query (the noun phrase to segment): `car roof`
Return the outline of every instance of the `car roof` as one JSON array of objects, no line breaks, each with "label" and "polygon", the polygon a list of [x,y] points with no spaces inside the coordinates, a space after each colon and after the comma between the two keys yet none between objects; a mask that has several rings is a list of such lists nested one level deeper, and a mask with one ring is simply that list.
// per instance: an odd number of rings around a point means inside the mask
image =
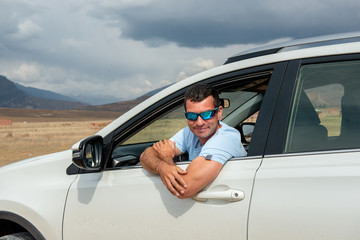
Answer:
[{"label": "car roof", "polygon": [[348,33],[345,33],[328,35],[294,40],[284,42],[260,47],[252,49],[246,50],[228,58],[224,64],[227,64],[247,59],[266,55],[282,52],[314,47],[330,45],[335,44],[346,43],[360,41],[360,32],[352,32]]}]

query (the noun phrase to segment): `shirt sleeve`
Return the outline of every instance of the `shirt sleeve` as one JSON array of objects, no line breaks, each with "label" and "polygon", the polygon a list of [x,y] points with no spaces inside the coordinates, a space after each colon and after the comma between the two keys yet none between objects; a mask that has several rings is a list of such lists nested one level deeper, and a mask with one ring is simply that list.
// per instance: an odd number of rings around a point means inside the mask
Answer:
[{"label": "shirt sleeve", "polygon": [[201,151],[199,156],[201,156],[208,160],[212,160],[220,163],[225,164],[227,160],[233,157],[247,156],[247,153],[242,144],[240,134],[237,130],[230,128],[223,129],[219,131],[210,139],[206,142]]}]

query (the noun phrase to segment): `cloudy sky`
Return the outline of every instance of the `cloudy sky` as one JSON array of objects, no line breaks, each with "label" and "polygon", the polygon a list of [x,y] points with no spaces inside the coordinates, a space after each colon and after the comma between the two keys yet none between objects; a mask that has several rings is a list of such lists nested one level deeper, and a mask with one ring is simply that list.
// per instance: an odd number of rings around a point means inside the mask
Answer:
[{"label": "cloudy sky", "polygon": [[264,44],[298,38],[360,30],[360,0],[221,0],[174,1],[170,0],[0,0],[0,74],[4,75],[12,81],[28,86],[49,90],[68,95],[112,96],[125,99],[132,99],[152,90],[175,82],[201,71],[223,64],[226,58],[244,50]]}]

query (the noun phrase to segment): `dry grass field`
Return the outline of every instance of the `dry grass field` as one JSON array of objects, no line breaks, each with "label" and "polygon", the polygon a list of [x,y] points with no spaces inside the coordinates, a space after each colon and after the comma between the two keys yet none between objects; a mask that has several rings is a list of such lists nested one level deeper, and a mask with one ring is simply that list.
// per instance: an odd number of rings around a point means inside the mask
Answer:
[{"label": "dry grass field", "polygon": [[1,142],[0,147],[0,167],[16,161],[50,153],[56,152],[68,149],[76,142],[84,138],[92,135],[112,121],[110,120],[98,120],[96,121],[75,121],[31,122],[16,122],[12,123],[12,126],[0,126],[0,138]]},{"label": "dry grass field", "polygon": [[[58,111],[1,109],[0,107],[0,167],[20,160],[68,149],[75,143],[84,138],[94,134],[119,116],[121,112],[82,111]],[[140,137],[142,141],[167,138],[176,132],[162,131],[158,129],[180,129],[186,125],[186,121],[181,117],[178,121],[163,119],[151,125],[127,141],[127,143],[138,142]],[[339,109],[330,109],[321,109],[320,119],[322,123],[328,130],[328,136],[337,136],[340,134],[341,116]],[[11,125],[7,126],[1,123],[2,119],[11,120]]]},{"label": "dry grass field", "polygon": [[34,111],[7,109],[0,109],[0,119],[11,120],[11,125],[0,124],[0,167],[20,160],[68,149],[75,143],[84,138],[92,135],[114,120],[121,113],[111,112],[92,112],[71,113],[64,111]]}]

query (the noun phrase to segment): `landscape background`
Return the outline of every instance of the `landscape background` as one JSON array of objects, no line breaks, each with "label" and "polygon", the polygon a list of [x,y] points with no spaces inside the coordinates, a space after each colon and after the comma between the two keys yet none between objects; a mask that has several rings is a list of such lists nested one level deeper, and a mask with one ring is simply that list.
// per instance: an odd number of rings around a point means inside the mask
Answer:
[{"label": "landscape background", "polygon": [[[69,149],[75,143],[84,138],[92,135],[137,104],[149,97],[153,92],[132,100],[112,103],[104,105],[99,105],[93,106],[56,93],[33,88],[26,89],[11,81],[4,76],[0,76],[0,167],[20,160]],[[28,94],[27,89],[33,92]]]}]

